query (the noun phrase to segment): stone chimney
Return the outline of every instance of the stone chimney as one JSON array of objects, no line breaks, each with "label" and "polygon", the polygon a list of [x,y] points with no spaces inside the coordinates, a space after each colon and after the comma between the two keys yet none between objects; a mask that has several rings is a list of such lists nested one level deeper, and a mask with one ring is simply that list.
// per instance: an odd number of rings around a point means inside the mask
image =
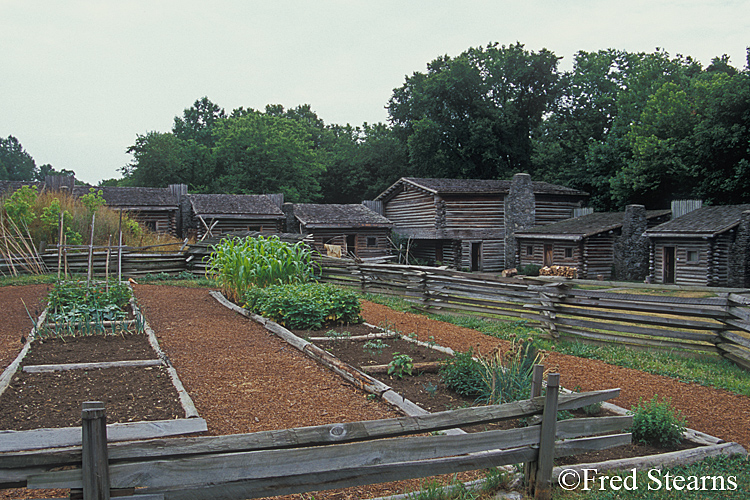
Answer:
[{"label": "stone chimney", "polygon": [[505,256],[505,269],[516,267],[516,240],[514,235],[516,231],[531,228],[535,225],[535,198],[530,174],[518,173],[513,176],[508,194],[505,199]]},{"label": "stone chimney", "polygon": [[614,246],[614,274],[613,279],[625,281],[643,281],[648,274],[649,262],[649,239],[643,235],[647,228],[646,208],[642,205],[628,205],[624,214],[621,234],[616,240]]}]

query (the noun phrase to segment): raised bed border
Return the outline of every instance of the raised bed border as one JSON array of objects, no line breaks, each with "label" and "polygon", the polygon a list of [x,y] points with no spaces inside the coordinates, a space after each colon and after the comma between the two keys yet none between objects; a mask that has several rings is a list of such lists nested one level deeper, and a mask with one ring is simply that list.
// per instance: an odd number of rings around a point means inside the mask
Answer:
[{"label": "raised bed border", "polygon": [[[130,364],[143,365],[145,360],[150,365],[164,365],[169,373],[174,387],[177,392],[181,405],[186,414],[186,418],[155,421],[145,421],[107,424],[107,437],[109,441],[121,441],[146,439],[206,432],[208,428],[205,419],[199,417],[196,407],[181,382],[176,371],[167,356],[161,349],[155,334],[138,308],[133,295],[129,301],[135,317],[139,316],[144,326],[144,331],[158,359],[117,362],[72,364],[60,365],[34,365],[32,371],[45,371],[43,367],[54,369],[64,369],[76,365],[89,369],[94,365],[123,366]],[[0,430],[0,452],[4,452],[57,447],[80,446],[82,427],[42,428],[23,431]],[[36,337],[36,332],[46,320],[48,309],[44,309],[27,338],[26,343],[15,359],[0,375],[0,396],[5,392]]]},{"label": "raised bed border", "polygon": [[[747,451],[738,443],[728,442],[700,431],[687,428],[683,434],[683,439],[700,446],[694,448],[673,452],[592,463],[573,464],[553,468],[552,480],[555,485],[562,471],[572,469],[580,471],[584,469],[596,469],[601,472],[608,471],[625,470],[642,467],[670,466],[679,464],[686,465],[714,456],[740,454],[747,457]],[[323,351],[310,342],[300,338],[279,324],[240,307],[225,298],[220,292],[212,291],[208,293],[226,307],[261,324],[270,332],[275,334],[294,347],[343,376],[340,365],[345,365],[360,376],[372,380],[371,386],[388,388],[381,392],[375,392],[360,384],[354,384],[358,387],[378,395],[410,416],[424,415],[430,413],[413,403],[400,396],[389,387],[350,365],[344,363],[325,351],[326,357],[335,360],[333,365],[321,358],[311,354],[310,346],[318,350]],[[610,403],[603,403],[602,407],[619,415],[628,415],[628,410]],[[401,338],[432,348],[436,347],[420,341],[401,336]],[[381,499],[409,498],[408,496],[396,495]],[[445,433],[465,433],[460,429],[451,429]],[[482,479],[471,483],[473,485],[481,484]],[[562,388],[562,392],[572,393],[572,391]],[[348,376],[343,377],[351,381]]]}]

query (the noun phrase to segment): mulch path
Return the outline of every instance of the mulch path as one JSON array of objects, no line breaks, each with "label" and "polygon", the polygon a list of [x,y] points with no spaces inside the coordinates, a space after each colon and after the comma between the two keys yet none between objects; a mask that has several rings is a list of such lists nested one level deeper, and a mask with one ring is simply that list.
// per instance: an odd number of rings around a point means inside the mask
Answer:
[{"label": "mulch path", "polygon": [[[135,290],[138,302],[203,418],[207,420],[210,435],[216,435],[394,417],[395,411],[381,402],[369,400],[338,377],[272,335],[260,326],[221,306],[205,290],[152,285],[136,285]],[[564,386],[591,390],[620,387],[623,393],[614,403],[628,408],[640,398],[649,399],[655,394],[672,398],[673,404],[685,414],[691,427],[750,448],[750,398],[633,370],[611,366],[598,361],[553,354],[547,361],[548,366],[558,366]],[[420,315],[396,312],[384,306],[365,302],[362,315],[371,324],[387,324],[405,334],[415,332],[422,341],[432,340],[459,351],[471,348],[487,353],[501,342],[472,330],[432,320]],[[0,288],[3,319],[0,323],[0,359],[4,367],[11,362],[22,346],[19,339],[30,331],[30,320],[21,321],[25,314],[20,298],[28,305],[43,296],[48,285]],[[402,492],[404,483],[315,494],[317,499],[355,499]],[[55,493],[24,490],[0,490],[0,499],[42,497]]]}]

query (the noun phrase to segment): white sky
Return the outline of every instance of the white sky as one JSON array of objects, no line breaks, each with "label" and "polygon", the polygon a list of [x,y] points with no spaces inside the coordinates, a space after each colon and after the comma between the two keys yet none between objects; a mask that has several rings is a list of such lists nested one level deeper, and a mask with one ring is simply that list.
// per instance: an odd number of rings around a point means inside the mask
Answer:
[{"label": "white sky", "polygon": [[652,52],[657,46],[673,54],[689,55],[707,65],[713,57],[728,54],[734,67],[744,68],[746,47],[750,45],[750,1],[572,0],[509,1],[385,0],[214,0],[206,3],[193,0],[0,0],[0,137],[15,136],[38,165],[48,163],[57,169],[73,169],[81,180],[94,184],[102,179],[120,177],[118,169],[132,159],[125,151],[141,133],[171,130],[173,119],[203,95],[228,111],[241,106],[262,109],[271,102],[290,108],[307,103],[327,123],[358,125],[388,120],[385,107],[393,89],[404,84],[405,76],[426,69],[426,64],[441,55],[455,56],[467,49],[493,42],[509,45],[518,41],[534,52],[546,47],[562,58],[561,69],[570,69],[572,56],[579,50],[619,49],[636,52]]}]

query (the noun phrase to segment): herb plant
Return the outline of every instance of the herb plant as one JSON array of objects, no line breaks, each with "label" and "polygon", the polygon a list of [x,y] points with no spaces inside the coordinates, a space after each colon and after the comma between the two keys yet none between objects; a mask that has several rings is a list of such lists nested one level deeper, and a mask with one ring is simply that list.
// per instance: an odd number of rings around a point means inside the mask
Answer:
[{"label": "herb plant", "polygon": [[680,411],[672,408],[670,399],[664,398],[659,401],[658,394],[649,401],[644,402],[640,398],[637,405],[632,408],[633,422],[631,429],[634,441],[653,444],[659,446],[672,446],[677,444],[681,441],[686,422]]}]

